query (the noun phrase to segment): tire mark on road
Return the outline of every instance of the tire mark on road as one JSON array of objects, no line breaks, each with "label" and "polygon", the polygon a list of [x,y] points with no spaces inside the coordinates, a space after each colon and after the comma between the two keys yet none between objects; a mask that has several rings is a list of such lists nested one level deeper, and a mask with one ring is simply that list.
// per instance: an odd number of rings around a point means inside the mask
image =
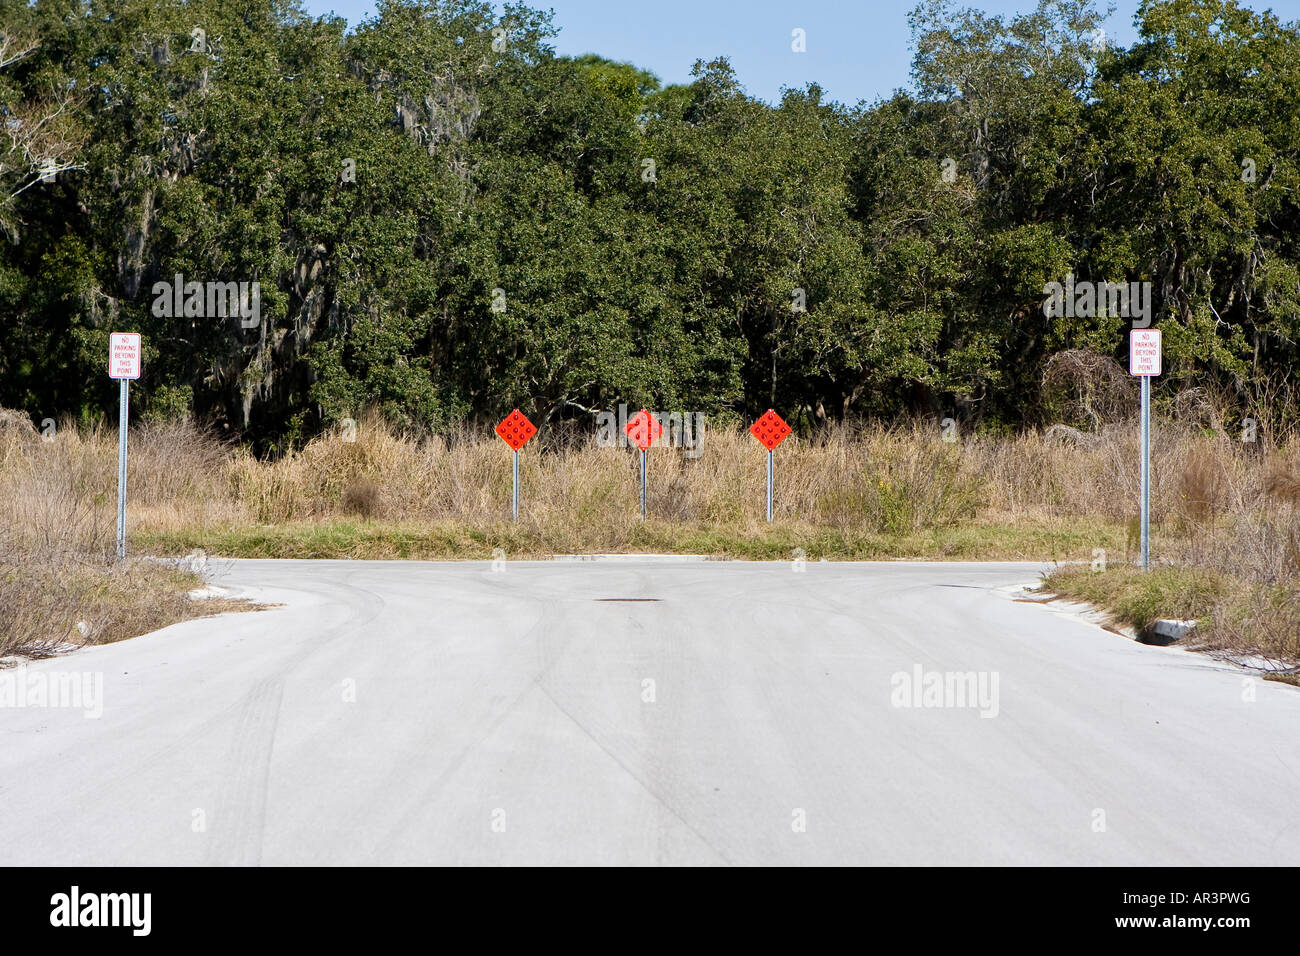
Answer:
[{"label": "tire mark on road", "polygon": [[273,750],[286,678],[292,670],[339,638],[363,627],[381,614],[386,605],[383,598],[369,590],[345,582],[331,590],[331,595],[344,591],[361,597],[347,620],[326,630],[319,640],[307,642],[278,664],[276,675],[258,682],[239,706],[232,743],[222,764],[226,769],[212,822],[215,830],[208,854],[209,865],[236,866],[260,866]]},{"label": "tire mark on road", "polygon": [[222,793],[211,821],[215,834],[209,849],[208,864],[224,866],[255,866],[260,864],[270,766],[276,725],[283,696],[284,683],[281,677],[263,680],[245,697],[237,718],[235,733],[224,765],[231,770],[222,785]]}]

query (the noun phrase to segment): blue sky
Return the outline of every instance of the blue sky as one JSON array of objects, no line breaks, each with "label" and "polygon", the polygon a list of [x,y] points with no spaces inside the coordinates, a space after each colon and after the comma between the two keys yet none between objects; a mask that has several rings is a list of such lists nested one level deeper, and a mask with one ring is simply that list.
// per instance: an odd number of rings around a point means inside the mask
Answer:
[{"label": "blue sky", "polygon": [[[554,11],[560,34],[554,42],[558,53],[574,55],[591,51],[653,71],[666,83],[687,82],[693,61],[726,55],[750,94],[773,102],[782,86],[799,87],[816,80],[832,98],[850,104],[889,95],[894,89],[909,85],[912,52],[906,16],[915,0],[808,0],[569,0],[536,0],[529,5]],[[1132,22],[1139,0],[1099,0],[1099,8],[1117,7],[1105,25],[1116,43],[1128,46],[1136,37]],[[318,15],[334,12],[354,24],[375,11],[374,0],[302,0],[308,12]],[[1004,15],[1033,9],[1037,0],[969,0],[958,4]],[[1272,9],[1282,20],[1300,19],[1300,0],[1248,0],[1243,5],[1256,9]],[[806,31],[806,53],[791,52],[791,34],[796,27]]]}]

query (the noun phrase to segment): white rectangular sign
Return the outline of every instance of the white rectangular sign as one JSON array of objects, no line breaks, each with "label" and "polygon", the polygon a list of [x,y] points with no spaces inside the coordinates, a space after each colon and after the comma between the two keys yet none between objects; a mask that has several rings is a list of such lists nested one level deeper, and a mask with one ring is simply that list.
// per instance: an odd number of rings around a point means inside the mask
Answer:
[{"label": "white rectangular sign", "polygon": [[141,372],[141,334],[116,332],[110,334],[109,363],[109,377],[115,379],[139,379]]},{"label": "white rectangular sign", "polygon": [[1158,376],[1162,374],[1162,342],[1160,329],[1135,329],[1130,331],[1130,375],[1142,377]]}]

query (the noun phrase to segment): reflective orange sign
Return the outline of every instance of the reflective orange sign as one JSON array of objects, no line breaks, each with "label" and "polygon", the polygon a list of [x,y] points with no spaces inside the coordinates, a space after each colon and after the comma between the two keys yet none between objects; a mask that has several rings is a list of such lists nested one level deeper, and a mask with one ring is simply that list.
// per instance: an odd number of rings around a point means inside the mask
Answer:
[{"label": "reflective orange sign", "polygon": [[792,432],[790,427],[774,410],[770,409],[754,423],[749,430],[769,451],[773,450]]},{"label": "reflective orange sign", "polygon": [[659,438],[663,430],[662,426],[659,421],[646,410],[642,409],[628,421],[625,430],[631,440],[640,450],[645,451]]},{"label": "reflective orange sign", "polygon": [[514,451],[518,451],[537,431],[536,427],[516,408],[497,425],[495,431]]}]

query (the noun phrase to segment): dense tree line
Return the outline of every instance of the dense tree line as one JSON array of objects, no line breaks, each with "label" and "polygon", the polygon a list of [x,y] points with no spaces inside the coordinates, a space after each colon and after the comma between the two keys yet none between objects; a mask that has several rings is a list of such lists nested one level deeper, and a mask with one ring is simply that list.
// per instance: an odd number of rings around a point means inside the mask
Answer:
[{"label": "dense tree line", "polygon": [[[436,429],[522,407],[539,422],[569,419],[623,402],[745,416],[774,405],[806,427],[850,416],[945,414],[990,427],[1038,424],[1055,414],[1043,382],[1051,358],[1070,349],[1121,358],[1129,321],[1120,315],[1045,316],[1044,287],[1052,281],[1151,282],[1154,319],[1166,339],[1165,390],[1210,384],[1252,408],[1282,387],[1296,362],[1299,331],[1300,31],[1228,0],[1143,0],[1131,49],[1104,43],[1092,0],[1042,0],[1036,11],[1005,19],[926,0],[913,11],[914,89],[872,104],[829,103],[817,85],[786,91],[776,106],[749,98],[725,58],[697,62],[690,85],[666,86],[633,65],[555,55],[549,14],[464,0],[381,0],[377,15],[350,30],[342,19],[309,17],[290,0],[0,0],[0,230],[0,406],[90,418],[114,407],[103,359],[111,330],[144,332],[148,372],[134,393],[146,414],[196,413],[270,449],[374,405],[400,425]],[[182,282],[258,282],[254,319],[158,308],[157,285]],[[1294,416],[1294,398],[1270,410]]]}]

